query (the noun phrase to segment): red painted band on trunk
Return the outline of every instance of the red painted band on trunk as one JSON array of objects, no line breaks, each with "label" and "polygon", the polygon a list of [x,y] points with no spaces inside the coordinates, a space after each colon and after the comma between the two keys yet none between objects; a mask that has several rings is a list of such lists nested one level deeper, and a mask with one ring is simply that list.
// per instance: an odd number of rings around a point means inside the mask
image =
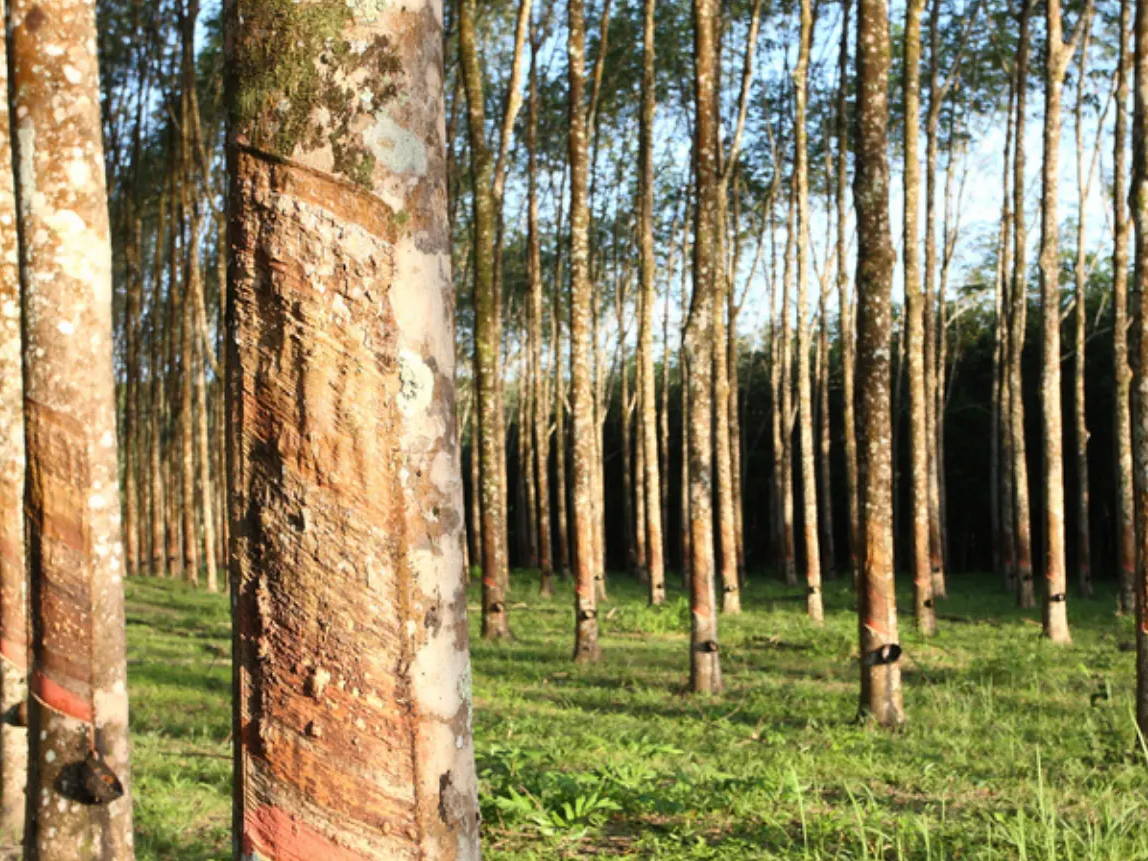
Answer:
[{"label": "red painted band on trunk", "polygon": [[494,588],[498,585],[494,579],[484,577],[482,581],[483,585],[489,588]]},{"label": "red painted band on trunk", "polygon": [[255,853],[272,861],[361,861],[365,857],[349,850],[334,842],[330,838],[278,807],[266,805],[251,809],[245,809],[243,821],[243,852],[249,856]]},{"label": "red painted band on trunk", "polygon": [[0,656],[7,660],[18,669],[25,672],[27,668],[27,658],[26,647],[21,643],[5,638],[0,638]]},{"label": "red painted band on trunk", "polygon": [[38,671],[33,673],[30,682],[31,693],[45,706],[69,717],[88,723],[93,722],[93,711],[91,702],[53,681]]},{"label": "red painted band on trunk", "polygon": [[884,642],[888,642],[890,639],[889,635],[873,620],[868,620],[864,623],[864,627],[870,631]]}]

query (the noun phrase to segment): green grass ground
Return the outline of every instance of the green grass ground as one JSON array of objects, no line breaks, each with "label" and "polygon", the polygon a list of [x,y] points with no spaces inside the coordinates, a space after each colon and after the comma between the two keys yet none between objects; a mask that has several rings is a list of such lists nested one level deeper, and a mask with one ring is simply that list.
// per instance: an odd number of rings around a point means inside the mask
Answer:
[{"label": "green grass ground", "polygon": [[[531,573],[516,572],[510,611],[515,641],[499,645],[473,640],[476,739],[486,859],[541,859],[628,856],[671,859],[750,858],[901,858],[1148,859],[1148,819],[1145,815],[1146,757],[1131,718],[1134,661],[1131,622],[1113,617],[1111,593],[1070,602],[1074,644],[1058,648],[1040,640],[1037,612],[1019,612],[990,578],[954,577],[937,638],[925,643],[904,624],[906,728],[898,734],[856,724],[856,625],[849,585],[837,581],[826,588],[827,624],[820,630],[806,624],[800,592],[757,577],[744,595],[746,614],[720,620],[726,693],[714,699],[686,695],[688,608],[676,589],[663,609],[646,608],[642,587],[616,576],[601,612],[604,660],[594,667],[571,665],[571,593],[564,583],[554,599],[539,599]],[[128,590],[128,622],[139,857],[188,861],[229,857],[229,681],[227,600],[160,581],[135,581]]]}]

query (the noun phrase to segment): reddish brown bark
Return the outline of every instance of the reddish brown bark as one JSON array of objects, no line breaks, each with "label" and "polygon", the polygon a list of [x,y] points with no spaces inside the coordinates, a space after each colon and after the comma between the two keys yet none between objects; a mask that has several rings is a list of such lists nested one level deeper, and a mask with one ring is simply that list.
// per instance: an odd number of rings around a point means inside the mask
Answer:
[{"label": "reddish brown bark", "polygon": [[[14,194],[7,99],[0,101],[0,714],[7,715],[27,699],[27,587],[23,511],[25,462],[24,451],[20,297],[16,200]],[[7,719],[0,724],[0,845],[18,845],[23,837],[28,744],[26,729]],[[7,48],[0,42],[0,93],[8,93]],[[0,1],[0,18],[6,5]]]},{"label": "reddish brown bark", "polygon": [[[474,859],[479,856],[476,784],[470,730],[471,710],[462,534],[464,515],[454,400],[453,297],[447,215],[440,6],[435,0],[418,0],[380,10],[371,4],[234,0],[225,9],[228,31],[231,282],[228,291],[228,428],[232,586],[237,618],[235,637],[236,838],[240,854],[272,858]],[[295,67],[308,86],[284,86],[271,70]]]}]

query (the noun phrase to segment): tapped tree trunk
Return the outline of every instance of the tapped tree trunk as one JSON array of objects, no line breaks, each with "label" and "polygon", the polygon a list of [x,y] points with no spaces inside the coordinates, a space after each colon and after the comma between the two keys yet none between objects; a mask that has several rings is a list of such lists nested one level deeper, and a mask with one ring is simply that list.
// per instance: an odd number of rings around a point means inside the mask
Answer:
[{"label": "tapped tree trunk", "polygon": [[[28,598],[23,507],[25,462],[23,418],[24,407],[21,356],[20,292],[18,258],[17,208],[14,193],[8,100],[0,100],[0,714],[8,714],[27,700],[27,602]],[[0,845],[20,845],[24,829],[28,745],[27,730],[6,720],[0,724]],[[8,93],[8,68],[5,44],[0,43],[0,93]],[[0,1],[0,18],[4,17],[4,3]]]},{"label": "tapped tree trunk", "polygon": [[1125,197],[1126,191],[1128,78],[1131,57],[1128,51],[1129,0],[1121,0],[1119,24],[1113,183],[1114,244],[1113,255],[1113,353],[1115,386],[1114,421],[1116,476],[1117,546],[1119,579],[1118,612],[1135,613],[1136,541],[1136,513],[1133,480],[1131,393],[1133,377],[1129,359],[1128,334],[1128,279],[1130,226]]},{"label": "tapped tree trunk", "polygon": [[921,290],[921,278],[918,249],[919,237],[918,221],[920,184],[920,168],[918,155],[920,99],[920,29],[924,0],[908,0],[906,8],[904,51],[905,150],[903,179],[905,206],[903,229],[903,246],[909,389],[910,494],[912,551],[911,556],[914,590],[914,606],[917,630],[924,635],[933,635],[936,630],[930,551],[929,461],[930,453],[928,433],[924,327],[927,304]]},{"label": "tapped tree trunk", "polygon": [[640,387],[639,398],[639,444],[642,448],[643,474],[637,479],[645,484],[645,522],[638,527],[645,530],[649,599],[650,605],[659,605],[665,602],[665,574],[661,484],[659,455],[653,341],[656,265],[653,224],[654,204],[654,178],[653,140],[656,105],[655,78],[655,22],[656,0],[644,0],[643,29],[643,67],[642,76],[639,153],[639,240],[641,259],[640,312],[638,354]]},{"label": "tapped tree trunk", "polygon": [[[410,0],[401,7],[319,1],[231,0],[227,3],[231,278],[228,291],[228,435],[232,602],[236,613],[234,723],[236,775],[234,818],[237,852],[249,858],[479,858],[463,563],[463,505],[454,398],[453,310],[443,122],[441,5],[435,0]],[[292,76],[272,76],[267,64],[295,70]]]},{"label": "tapped tree trunk", "polygon": [[[123,560],[116,452],[115,398],[112,356],[112,273],[99,106],[95,4],[84,0],[33,3],[15,0],[10,3],[11,86],[21,233],[20,263],[26,455],[26,517],[32,640],[29,712],[29,749],[25,857],[55,861],[133,858],[123,600]],[[120,792],[113,787],[95,804],[78,777],[98,761],[117,776]],[[61,46],[67,53],[67,64],[57,57]],[[65,170],[59,167],[63,153],[69,154]]]},{"label": "tapped tree trunk", "polygon": [[807,75],[814,26],[812,0],[801,0],[799,50],[794,76],[795,100],[795,174],[797,205],[797,337],[798,415],[801,459],[800,468],[803,537],[808,616],[816,625],[823,622],[824,614],[821,590],[820,549],[817,512],[817,494],[810,373],[810,338],[808,312],[808,298],[810,223],[808,181],[808,149],[806,125]]},{"label": "tapped tree trunk", "polygon": [[891,330],[891,282],[895,259],[888,216],[889,191],[887,154],[889,33],[884,0],[859,0],[857,31],[857,131],[854,194],[858,228],[857,283],[859,309],[858,396],[859,415],[861,507],[866,516],[862,519],[862,565],[858,579],[861,681],[860,711],[885,727],[904,723],[893,569],[891,428],[889,347]]},{"label": "tapped tree trunk", "polygon": [[592,384],[591,331],[592,291],[589,268],[588,144],[586,111],[584,104],[585,76],[585,37],[584,0],[572,0],[568,3],[569,155],[571,178],[570,226],[572,411],[573,455],[573,497],[575,592],[575,662],[591,662],[600,659],[597,614],[597,585],[603,580],[601,547],[598,541],[595,471],[598,465],[595,442],[599,430],[594,414],[594,394]]},{"label": "tapped tree trunk", "polygon": [[690,567],[691,633],[691,689],[696,693],[715,694],[722,690],[714,593],[713,443],[711,429],[714,405],[712,367],[714,299],[721,270],[718,258],[718,123],[717,80],[720,70],[718,43],[718,10],[716,0],[693,0],[695,63],[694,89],[696,116],[693,158],[697,192],[694,230],[693,271],[694,283],[685,335],[689,402],[688,423]]}]

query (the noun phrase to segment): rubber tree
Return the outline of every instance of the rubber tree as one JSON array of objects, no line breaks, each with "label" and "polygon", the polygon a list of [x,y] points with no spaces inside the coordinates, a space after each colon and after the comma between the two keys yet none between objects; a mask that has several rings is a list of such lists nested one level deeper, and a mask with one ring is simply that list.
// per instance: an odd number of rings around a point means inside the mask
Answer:
[{"label": "rubber tree", "polygon": [[28,772],[25,857],[57,861],[129,858],[133,857],[123,602],[123,573],[112,352],[112,271],[101,124],[94,1],[37,2],[10,2],[10,88],[16,152],[19,223],[26,472],[25,508],[31,633]]},{"label": "rubber tree", "polygon": [[463,543],[464,509],[455,411],[453,305],[447,208],[441,3],[436,0],[381,4],[318,0],[231,0],[226,4],[230,268],[227,295],[227,435],[234,635],[235,840],[242,857],[359,859],[479,857],[476,783],[470,727],[471,709]]}]

